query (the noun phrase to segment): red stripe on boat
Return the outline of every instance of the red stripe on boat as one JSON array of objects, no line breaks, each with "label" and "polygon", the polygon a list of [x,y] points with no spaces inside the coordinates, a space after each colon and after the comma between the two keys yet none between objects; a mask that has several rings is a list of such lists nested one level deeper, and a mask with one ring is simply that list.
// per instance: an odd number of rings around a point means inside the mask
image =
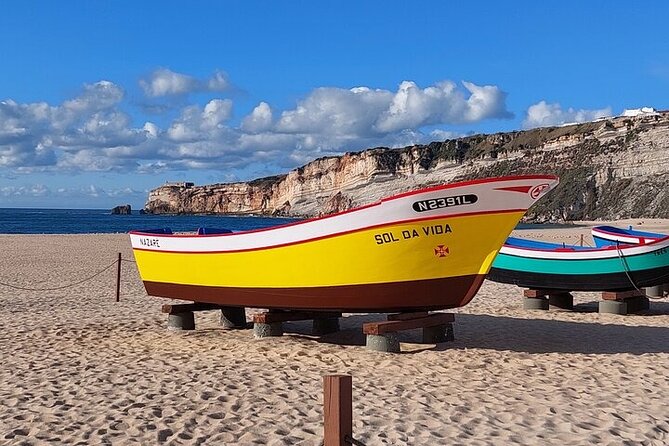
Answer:
[{"label": "red stripe on boat", "polygon": [[528,193],[532,186],[510,186],[512,187],[507,187],[495,188],[495,190],[499,190],[516,192],[523,193]]}]

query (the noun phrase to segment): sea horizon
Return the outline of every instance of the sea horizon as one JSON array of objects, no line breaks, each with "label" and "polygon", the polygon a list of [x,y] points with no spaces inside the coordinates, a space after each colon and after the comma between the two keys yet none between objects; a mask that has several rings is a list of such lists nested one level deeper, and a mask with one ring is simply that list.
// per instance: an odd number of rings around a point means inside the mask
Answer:
[{"label": "sea horizon", "polygon": [[70,208],[0,208],[0,234],[67,234],[126,233],[133,230],[160,228],[169,228],[176,232],[194,231],[201,227],[214,227],[240,231],[265,228],[292,222],[299,219],[294,218],[242,215],[186,214],[140,214],[137,209],[128,215],[113,215],[110,209]]}]

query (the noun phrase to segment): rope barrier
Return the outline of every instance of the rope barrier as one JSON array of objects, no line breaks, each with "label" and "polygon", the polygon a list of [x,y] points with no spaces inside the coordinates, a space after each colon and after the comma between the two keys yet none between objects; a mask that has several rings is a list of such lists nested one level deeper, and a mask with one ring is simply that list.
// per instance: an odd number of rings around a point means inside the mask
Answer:
[{"label": "rope barrier", "polygon": [[594,247],[594,246],[587,241],[583,236],[581,236],[579,241],[581,244],[581,246],[586,246],[591,248]]},{"label": "rope barrier", "polygon": [[91,280],[114,266],[119,262],[116,260],[110,264],[92,275],[85,278],[79,281],[69,284],[61,286],[56,287],[38,288],[24,287],[11,284],[3,282],[0,282],[0,286],[3,286],[19,290],[30,291],[52,291],[64,289],[73,287],[81,284]]},{"label": "rope barrier", "polygon": [[[567,247],[567,245],[576,246],[583,246],[592,248],[595,247],[591,244],[581,235],[582,236],[572,236],[565,239],[570,242],[568,244],[564,241],[562,242],[563,246],[563,247]],[[573,242],[571,241],[576,238],[578,238],[578,242]]]}]

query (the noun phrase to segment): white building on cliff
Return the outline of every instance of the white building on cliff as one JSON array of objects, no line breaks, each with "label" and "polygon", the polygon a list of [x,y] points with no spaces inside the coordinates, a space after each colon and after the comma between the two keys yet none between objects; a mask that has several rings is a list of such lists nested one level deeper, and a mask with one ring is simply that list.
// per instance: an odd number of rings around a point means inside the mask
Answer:
[{"label": "white building on cliff", "polygon": [[642,107],[635,109],[625,109],[621,116],[626,117],[651,116],[654,116],[659,114],[655,108],[651,107]]}]

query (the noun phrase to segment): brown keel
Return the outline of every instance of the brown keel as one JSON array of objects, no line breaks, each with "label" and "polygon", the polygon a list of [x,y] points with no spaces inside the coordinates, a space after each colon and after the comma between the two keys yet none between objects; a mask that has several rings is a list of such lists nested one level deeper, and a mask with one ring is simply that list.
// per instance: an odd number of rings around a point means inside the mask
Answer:
[{"label": "brown keel", "polygon": [[473,298],[483,282],[485,275],[470,275],[437,279],[375,284],[301,288],[252,288],[212,287],[143,281],[148,295],[231,306],[305,310],[326,310],[346,312],[390,312],[445,309],[463,306]]}]

